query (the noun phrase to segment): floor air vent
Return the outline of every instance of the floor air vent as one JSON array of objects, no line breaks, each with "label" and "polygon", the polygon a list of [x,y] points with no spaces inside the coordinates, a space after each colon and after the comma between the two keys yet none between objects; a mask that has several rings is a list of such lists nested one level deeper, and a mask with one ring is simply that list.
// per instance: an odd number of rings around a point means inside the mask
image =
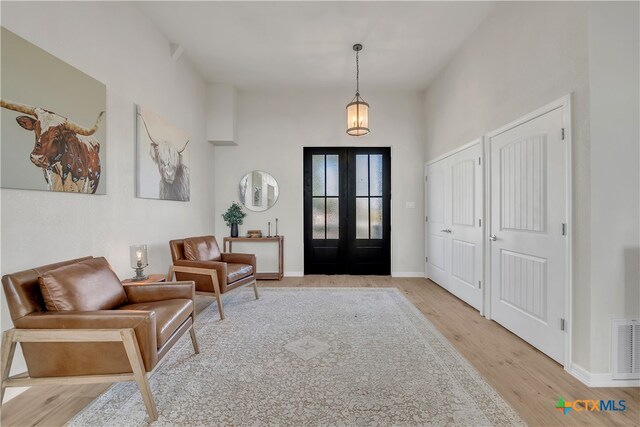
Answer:
[{"label": "floor air vent", "polygon": [[636,319],[632,320],[612,320],[613,377],[613,379],[640,379],[640,321]]}]

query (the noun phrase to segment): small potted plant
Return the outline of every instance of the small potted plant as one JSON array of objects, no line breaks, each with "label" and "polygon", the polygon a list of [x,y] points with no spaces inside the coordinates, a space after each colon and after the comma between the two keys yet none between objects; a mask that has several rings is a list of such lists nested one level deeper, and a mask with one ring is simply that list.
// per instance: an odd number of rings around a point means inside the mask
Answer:
[{"label": "small potted plant", "polygon": [[234,202],[222,216],[226,223],[226,225],[231,227],[231,237],[238,237],[238,225],[242,225],[244,217],[247,215],[242,209],[242,207],[238,202]]}]

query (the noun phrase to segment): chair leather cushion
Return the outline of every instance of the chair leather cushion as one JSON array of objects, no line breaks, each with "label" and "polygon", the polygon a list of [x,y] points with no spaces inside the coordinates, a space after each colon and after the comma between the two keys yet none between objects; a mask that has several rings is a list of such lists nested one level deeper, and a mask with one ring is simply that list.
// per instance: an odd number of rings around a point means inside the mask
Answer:
[{"label": "chair leather cushion", "polygon": [[152,311],[155,312],[156,322],[156,329],[157,343],[158,349],[162,347],[191,314],[194,308],[191,299],[173,299],[169,300],[130,304],[119,307],[118,310]]},{"label": "chair leather cushion", "polygon": [[183,242],[184,248],[184,255],[187,260],[196,261],[221,261],[221,254],[214,236],[204,236],[200,237],[185,238]]},{"label": "chair leather cushion", "polygon": [[248,264],[232,263],[227,263],[227,283],[231,284],[236,281],[249,276],[253,273],[253,266]]},{"label": "chair leather cushion", "polygon": [[120,281],[104,257],[88,259],[77,263],[63,266],[47,272],[38,278],[41,291],[46,307],[48,311],[79,311],[108,310],[119,306],[127,302],[126,294]]}]

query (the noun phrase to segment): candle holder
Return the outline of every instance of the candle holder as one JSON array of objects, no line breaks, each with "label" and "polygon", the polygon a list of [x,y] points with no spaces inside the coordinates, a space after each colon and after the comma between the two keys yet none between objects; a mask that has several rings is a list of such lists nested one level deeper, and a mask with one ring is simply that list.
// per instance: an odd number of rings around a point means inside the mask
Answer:
[{"label": "candle holder", "polygon": [[130,246],[130,256],[131,266],[135,271],[135,276],[130,280],[135,281],[140,281],[148,279],[148,276],[144,274],[144,268],[148,266],[147,253],[147,247],[146,243],[141,245],[134,245]]}]

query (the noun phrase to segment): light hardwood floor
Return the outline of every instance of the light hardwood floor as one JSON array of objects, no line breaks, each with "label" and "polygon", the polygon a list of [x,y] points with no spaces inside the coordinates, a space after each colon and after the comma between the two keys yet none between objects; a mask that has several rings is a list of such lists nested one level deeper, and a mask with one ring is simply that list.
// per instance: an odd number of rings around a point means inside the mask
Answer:
[{"label": "light hardwood floor", "polygon": [[[457,349],[480,373],[520,414],[528,424],[537,426],[586,425],[600,426],[619,425],[640,425],[640,388],[608,388],[590,389],[564,371],[561,366],[497,324],[482,317],[472,308],[426,279],[361,276],[307,276],[303,278],[286,278],[281,281],[260,281],[259,286],[308,287],[397,287],[407,296]],[[49,426],[62,425],[104,391],[109,385],[90,385],[86,386],[58,386],[34,387],[13,399],[2,407],[1,426]],[[628,410],[622,413],[602,412],[571,412],[565,416],[553,407],[560,396],[569,401],[580,399],[626,400]],[[211,297],[198,296],[197,311],[205,310],[215,300]]]}]

